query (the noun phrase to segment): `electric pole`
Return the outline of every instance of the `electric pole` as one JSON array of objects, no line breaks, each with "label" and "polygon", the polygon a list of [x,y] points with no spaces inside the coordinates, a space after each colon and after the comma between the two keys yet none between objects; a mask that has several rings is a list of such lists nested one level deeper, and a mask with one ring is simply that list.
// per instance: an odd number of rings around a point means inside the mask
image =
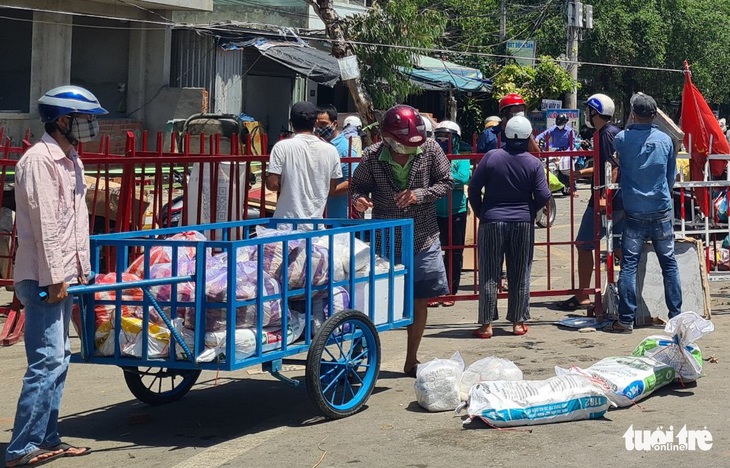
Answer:
[{"label": "electric pole", "polygon": [[506,41],[506,0],[500,0],[500,25],[499,34],[500,42]]},{"label": "electric pole", "polygon": [[[577,81],[578,75],[578,46],[582,29],[593,29],[592,5],[585,5],[581,2],[576,0],[567,0],[567,43],[566,47],[567,65],[567,69],[573,79]],[[565,108],[572,109],[577,108],[577,87],[574,87],[572,91],[566,96]]]}]

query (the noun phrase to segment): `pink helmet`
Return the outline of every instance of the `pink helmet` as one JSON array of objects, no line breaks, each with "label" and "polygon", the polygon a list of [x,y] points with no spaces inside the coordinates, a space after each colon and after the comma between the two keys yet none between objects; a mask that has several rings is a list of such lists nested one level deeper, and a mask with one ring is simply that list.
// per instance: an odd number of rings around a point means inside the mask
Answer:
[{"label": "pink helmet", "polygon": [[417,110],[410,106],[406,105],[396,105],[388,110],[382,119],[381,130],[383,137],[389,137],[398,143],[408,147],[417,147],[423,144],[426,138],[426,126],[422,117]]}]

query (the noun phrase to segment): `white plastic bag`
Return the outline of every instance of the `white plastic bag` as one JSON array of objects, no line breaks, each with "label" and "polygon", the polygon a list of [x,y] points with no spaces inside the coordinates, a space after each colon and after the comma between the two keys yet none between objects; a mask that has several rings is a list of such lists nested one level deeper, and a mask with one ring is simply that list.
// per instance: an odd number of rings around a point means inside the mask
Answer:
[{"label": "white plastic bag", "polygon": [[693,342],[715,330],[712,322],[703,318],[693,311],[684,312],[673,318],[665,325],[665,332],[670,336],[655,335],[645,338],[633,352],[633,356],[644,356],[653,358],[674,368],[678,378],[685,382],[696,381],[701,375],[703,363],[701,349]]},{"label": "white plastic bag", "polygon": [[628,357],[607,357],[585,369],[577,367],[566,368],[555,367],[556,375],[577,374],[596,379],[612,393],[612,400],[620,407],[626,407],[646,397],[655,390],[673,381],[675,377],[675,372],[673,368],[654,359],[645,357],[626,356]]},{"label": "white plastic bag", "polygon": [[469,392],[472,386],[483,381],[493,381],[497,380],[516,381],[523,379],[523,373],[512,361],[492,356],[478,360],[471,364],[463,373],[459,382],[460,400],[467,401]]},{"label": "white plastic bag", "polygon": [[418,365],[416,379],[414,387],[418,404],[425,409],[432,412],[454,410],[460,404],[459,393],[459,383],[464,367],[464,363],[458,351],[449,359],[437,359]]},{"label": "white plastic bag", "polygon": [[468,404],[462,405],[458,411],[466,405],[469,418],[463,424],[467,424],[475,418],[480,418],[488,424],[497,427],[508,427],[543,424],[589,419],[601,418],[612,404],[601,387],[586,377],[578,375],[564,375],[540,381],[502,381],[482,382],[473,386],[469,393]]}]

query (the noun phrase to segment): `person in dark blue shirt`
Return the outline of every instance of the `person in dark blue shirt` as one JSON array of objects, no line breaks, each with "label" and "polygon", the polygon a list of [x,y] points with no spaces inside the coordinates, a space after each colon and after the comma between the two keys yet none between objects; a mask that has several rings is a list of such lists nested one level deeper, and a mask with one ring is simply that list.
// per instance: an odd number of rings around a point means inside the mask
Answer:
[{"label": "person in dark blue shirt", "polygon": [[485,153],[498,147],[498,140],[497,136],[501,130],[500,124],[502,120],[499,116],[490,116],[485,119],[485,128],[482,133],[481,133],[477,142],[477,153]]},{"label": "person in dark blue shirt", "polygon": [[[595,128],[599,135],[599,159],[597,163],[599,170],[599,179],[602,184],[605,179],[605,167],[607,162],[611,162],[612,170],[612,181],[616,182],[618,175],[618,164],[614,156],[614,140],[620,129],[611,123],[615,109],[614,101],[604,94],[594,94],[586,102],[586,124],[591,128]],[[578,286],[581,291],[589,290],[594,268],[594,250],[596,243],[596,238],[594,230],[596,219],[601,214],[595,212],[594,203],[596,191],[592,191],[591,196],[584,212],[575,242],[578,258]],[[593,315],[593,305],[588,294],[580,291],[574,296],[564,301],[559,302],[555,305],[559,310],[572,311],[581,308],[589,309],[588,315]],[[613,209],[614,237],[619,237],[623,230],[623,207],[619,190],[613,192]],[[595,166],[576,171],[575,177],[590,177],[592,181]],[[617,253],[620,257],[620,237],[613,243]],[[601,227],[600,237],[605,236],[605,228]],[[603,197],[603,193],[599,193],[599,197]]]}]

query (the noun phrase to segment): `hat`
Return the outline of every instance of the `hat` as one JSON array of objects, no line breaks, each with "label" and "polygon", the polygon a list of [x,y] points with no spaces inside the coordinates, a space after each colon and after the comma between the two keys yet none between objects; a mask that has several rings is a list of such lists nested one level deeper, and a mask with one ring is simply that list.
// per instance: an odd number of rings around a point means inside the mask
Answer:
[{"label": "hat", "polygon": [[302,101],[294,104],[291,109],[290,115],[290,119],[300,119],[306,121],[315,121],[317,118],[317,107],[310,102],[306,101]]},{"label": "hat", "polygon": [[489,128],[498,125],[500,122],[501,124],[501,120],[502,119],[497,116],[490,116],[485,119],[485,128]]},{"label": "hat", "polygon": [[656,116],[657,111],[657,105],[655,101],[651,96],[641,93],[637,93],[632,97],[630,102],[633,111],[637,116],[647,118]]}]

